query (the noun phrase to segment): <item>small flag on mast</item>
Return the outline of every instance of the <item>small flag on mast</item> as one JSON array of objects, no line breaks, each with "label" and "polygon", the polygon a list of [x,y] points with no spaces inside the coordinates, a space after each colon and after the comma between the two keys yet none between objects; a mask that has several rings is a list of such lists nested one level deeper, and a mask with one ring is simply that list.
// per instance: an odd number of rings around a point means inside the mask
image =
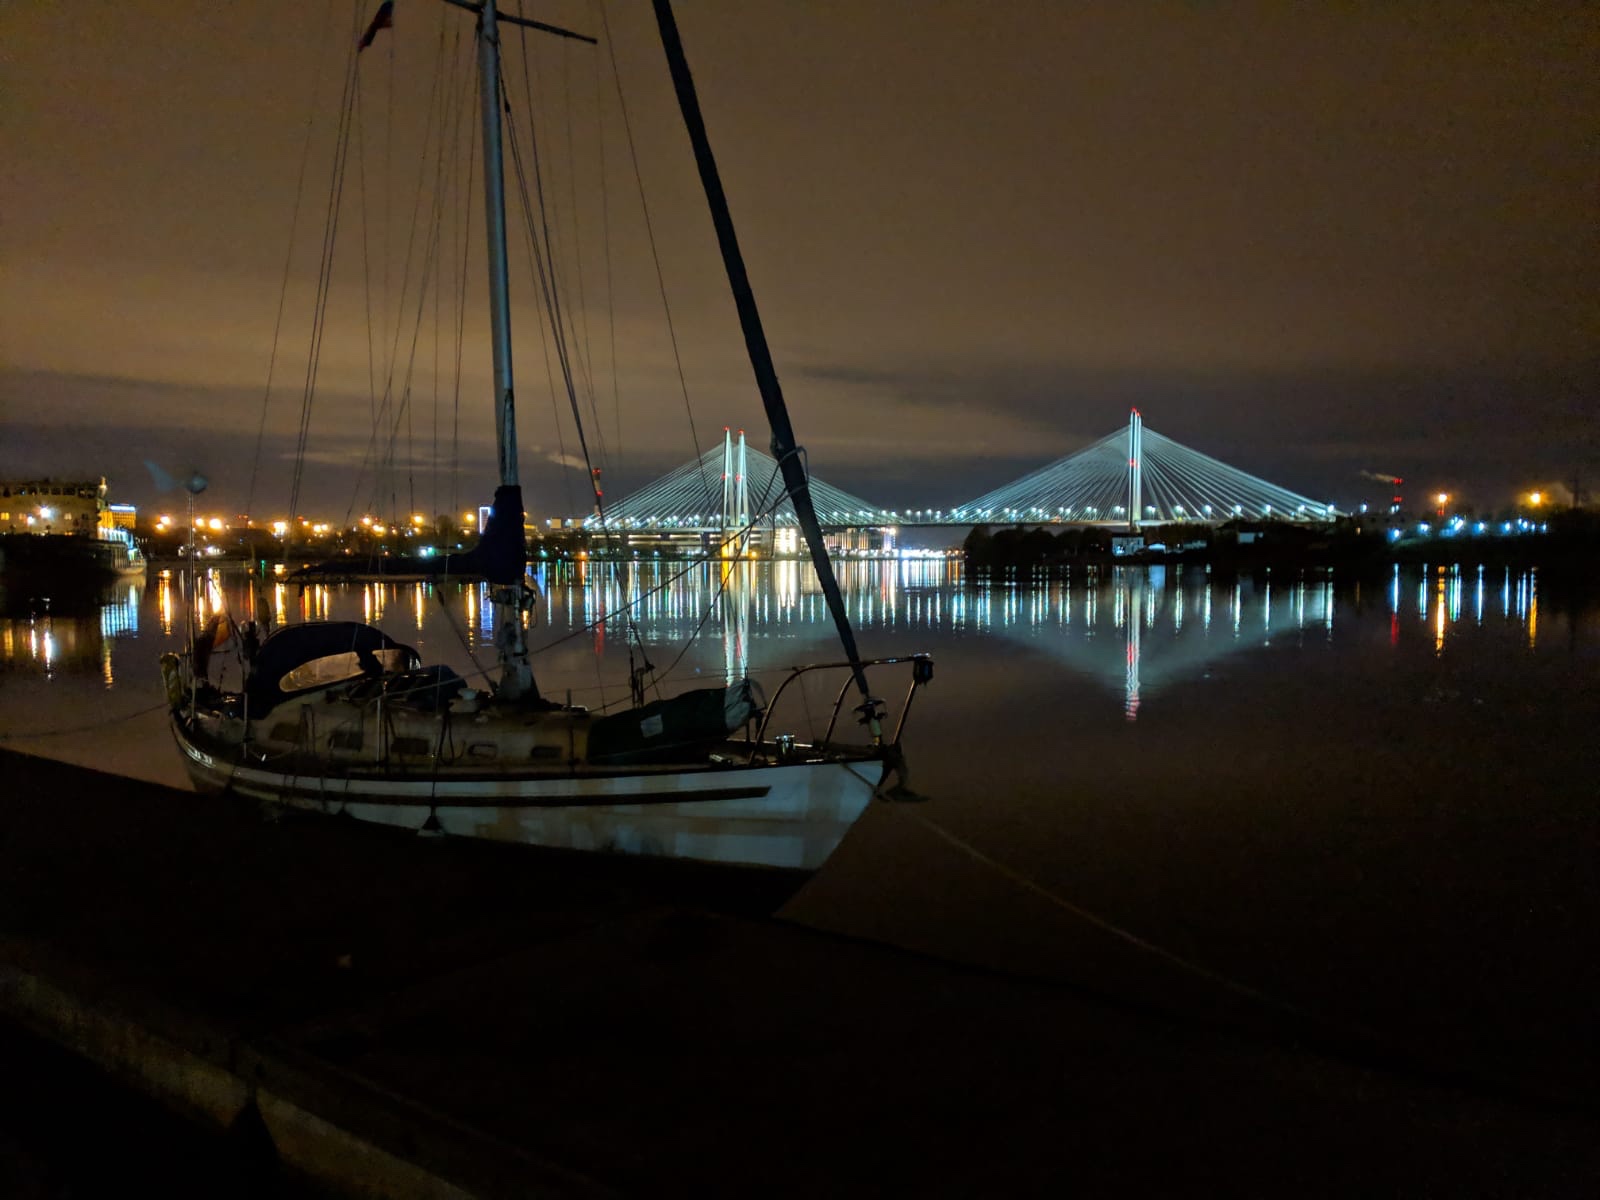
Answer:
[{"label": "small flag on mast", "polygon": [[378,31],[382,29],[392,28],[393,0],[384,0],[358,44],[358,53],[371,45]]}]

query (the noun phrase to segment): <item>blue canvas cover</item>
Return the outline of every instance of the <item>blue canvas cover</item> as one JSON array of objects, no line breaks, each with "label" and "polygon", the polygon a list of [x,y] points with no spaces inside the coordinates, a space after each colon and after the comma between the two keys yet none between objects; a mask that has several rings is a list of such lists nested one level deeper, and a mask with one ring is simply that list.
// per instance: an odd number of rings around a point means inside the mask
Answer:
[{"label": "blue canvas cover", "polygon": [[279,683],[296,668],[315,661],[342,655],[354,655],[359,669],[351,674],[382,675],[383,669],[376,656],[379,651],[397,652],[404,667],[413,668],[420,664],[420,657],[413,648],[397,642],[377,628],[357,622],[340,621],[310,623],[283,627],[265,639],[256,654],[245,688],[251,711],[262,713],[292,696],[315,688],[283,690]]}]

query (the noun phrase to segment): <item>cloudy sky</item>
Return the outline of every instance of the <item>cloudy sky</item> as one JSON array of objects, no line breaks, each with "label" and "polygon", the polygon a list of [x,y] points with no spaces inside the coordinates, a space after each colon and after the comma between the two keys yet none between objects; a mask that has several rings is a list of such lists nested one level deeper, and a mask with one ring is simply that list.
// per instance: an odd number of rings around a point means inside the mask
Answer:
[{"label": "cloudy sky", "polygon": [[[1516,490],[1600,472],[1600,24],[1585,4],[1239,4],[679,0],[678,19],[793,419],[816,475],[889,507],[953,506],[1112,431],[1137,403],[1151,428],[1289,487],[1346,504],[1387,498],[1365,469],[1499,506]],[[360,56],[314,397],[297,451],[346,67],[376,1],[13,3],[0,7],[0,474],[106,474],[117,497],[164,505],[144,462],[209,474],[221,509],[286,512],[300,462],[301,509],[392,504],[434,511],[487,498],[494,484],[479,202],[466,191],[471,16],[432,0],[397,0],[395,25]],[[507,81],[529,192],[541,189],[575,389],[612,496],[683,462],[731,427],[763,424],[648,5],[569,2],[527,7],[530,14],[602,37],[601,47],[508,34]],[[520,454],[532,512],[584,511],[578,449],[511,173]]]}]

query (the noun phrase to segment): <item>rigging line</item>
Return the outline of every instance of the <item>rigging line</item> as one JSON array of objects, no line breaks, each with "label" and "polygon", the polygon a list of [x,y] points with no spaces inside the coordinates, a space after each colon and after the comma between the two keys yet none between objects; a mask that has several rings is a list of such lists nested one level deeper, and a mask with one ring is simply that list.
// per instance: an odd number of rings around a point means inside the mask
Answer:
[{"label": "rigging line", "polygon": [[9,731],[0,732],[0,741],[28,741],[95,731],[138,718],[169,707],[171,707],[164,701],[151,706],[116,717],[72,727],[38,731]]},{"label": "rigging line", "polygon": [[[639,164],[638,154],[615,56],[614,43],[609,28],[606,5],[602,2],[599,6],[602,21],[603,39],[606,45],[641,207],[666,322],[681,394],[683,398],[697,460],[703,455],[692,408],[675,327],[668,298],[661,261]],[[709,489],[711,485],[701,465],[702,486]]]},{"label": "rigging line", "polygon": [[[448,624],[459,640],[466,655],[475,668],[474,677],[486,677],[489,672],[478,660],[466,635],[465,627],[457,624],[454,613],[450,609],[442,588],[436,588],[435,592]],[[441,583],[449,581],[450,575],[440,576]],[[467,586],[477,586],[470,582]]]},{"label": "rigging line", "polygon": [[[427,129],[432,129],[436,105],[438,124],[438,144],[434,159],[431,211],[432,215],[424,250],[425,260],[431,264],[443,260],[439,249],[442,241],[442,171],[446,153],[447,125],[450,109],[449,75],[446,70],[447,63],[453,68],[453,61],[447,53],[446,25],[452,23],[441,21],[436,54],[436,67],[429,97]],[[417,514],[415,477],[417,458],[413,427],[414,409],[408,405],[406,410],[407,450],[408,515]],[[438,279],[432,277],[434,308],[431,381],[432,385],[433,451],[437,448]],[[412,366],[414,371],[416,347],[429,288],[425,283],[421,288],[417,326],[413,336]],[[419,163],[418,182],[419,207],[423,188],[424,168]],[[417,532],[414,522],[409,522],[407,528]],[[424,158],[427,141],[424,137]]]},{"label": "rigging line", "polygon": [[[693,632],[686,640],[675,658],[664,670],[654,673],[653,683],[660,698],[662,685],[672,674],[697,639],[707,620],[726,592],[733,572],[718,570],[718,588],[706,608]],[[776,472],[770,479],[757,507],[757,515],[750,520],[745,531],[752,530],[776,508],[776,501],[769,507],[773,483],[778,477]],[[734,569],[750,560],[740,557],[734,561]]]},{"label": "rigging line", "polygon": [[[1299,1006],[1232,978],[1138,936],[1093,913],[1074,904],[1015,869],[995,859],[936,821],[906,807],[906,814],[951,846],[1041,899],[1125,943],[1184,971],[1253,1001],[1303,1019],[1318,1019],[1317,1015]],[[1360,1029],[1364,1037],[1373,1037],[1370,1031]]]},{"label": "rigging line", "polygon": [[[388,341],[387,332],[391,306],[390,272],[391,266],[390,242],[392,238],[392,209],[393,151],[395,108],[395,66],[398,37],[388,37],[387,44],[389,69],[385,77],[385,115],[383,184],[384,213],[382,247],[383,269],[383,290],[381,310],[384,340]],[[389,368],[392,374],[392,358]]]},{"label": "rigging line", "polygon": [[[436,62],[427,103],[422,147],[419,156],[416,189],[404,260],[405,272],[402,278],[395,333],[390,349],[386,393],[392,397],[402,329],[400,311],[411,288],[411,277],[422,215],[424,198],[427,193],[425,164],[429,150],[434,144],[436,119],[438,123],[437,159],[443,156],[446,105],[444,101],[446,44],[446,22],[441,22],[435,54]],[[412,331],[412,342],[401,389],[401,399],[394,413],[386,456],[392,486],[396,472],[394,464],[402,415],[405,420],[411,461],[408,465],[408,479],[412,481],[411,506],[414,511],[414,442],[411,438],[412,414],[410,399],[415,372],[416,355],[428,287],[435,268],[436,234],[440,217],[436,191],[429,221],[430,237],[424,239],[423,257],[418,284],[418,308]]]},{"label": "rigging line", "polygon": [[[564,467],[567,455],[551,352],[553,348],[562,373],[565,388],[570,392],[572,387],[559,318],[545,274],[544,255],[532,220],[532,210],[522,157],[515,112],[510,103],[509,90],[503,77],[500,82],[502,103],[509,132],[517,194],[536,298],[542,298],[550,318],[548,323],[540,322],[541,346],[545,352],[546,377],[552,408],[552,426],[556,436],[559,461]],[[524,89],[530,117],[530,139],[537,145],[531,118],[533,107],[531,84],[527,77],[527,46],[524,38]],[[563,472],[560,478],[568,512],[575,507],[571,494],[569,477]]]},{"label": "rigging line", "polygon": [[[437,233],[442,217],[440,194],[436,191],[431,213],[430,228],[435,232],[426,240],[418,283],[416,312],[399,405],[390,432],[386,457],[392,464],[399,435],[400,418],[404,417],[408,440],[408,478],[412,480],[411,508],[414,512],[414,476],[415,446],[411,436],[413,408],[411,398],[422,325],[430,286],[435,286],[437,257],[436,253],[440,243]],[[408,246],[407,277],[403,284],[402,295],[410,289],[409,262],[412,246]],[[397,339],[400,328],[397,323]],[[395,347],[397,359],[398,343]]]},{"label": "rigging line", "polygon": [[[461,156],[460,115],[463,90],[460,84],[460,55],[461,22],[453,22],[452,27],[452,44],[449,56],[450,72],[445,91],[445,116],[441,123],[441,150],[437,183],[440,198],[441,216],[438,230],[440,274],[435,286],[435,319],[433,421],[433,441],[431,461],[432,501],[430,506],[436,520],[445,513],[440,507],[441,466],[440,418],[441,338],[444,316],[444,264],[448,263],[452,274],[452,291],[455,285],[453,246],[445,231],[445,212],[452,217],[452,234],[459,220],[458,168]],[[449,509],[453,513],[455,507],[453,494]],[[444,150],[448,129],[448,155]]]},{"label": "rigging line", "polygon": [[[581,210],[578,204],[576,183],[577,173],[575,166],[567,172],[570,206],[574,270],[577,277],[579,315],[585,320],[585,331],[580,337],[576,321],[571,322],[571,334],[579,349],[574,358],[590,397],[592,410],[594,389],[592,369],[585,352],[587,341],[584,277],[582,266]],[[535,108],[530,76],[531,44],[525,26],[517,26],[521,42],[525,100],[530,116],[530,140],[533,146],[535,188],[538,194],[553,284],[558,294],[561,290],[558,245],[549,232],[548,211],[544,194],[542,162],[538,147],[537,127],[531,119]],[[572,125],[573,108],[569,72],[570,60],[564,45],[551,51],[559,54],[562,93],[564,98],[566,160],[570,166],[576,162],[575,144]],[[541,82],[547,78],[548,72],[539,72]],[[518,0],[518,14],[523,12],[522,1]],[[566,229],[558,217],[557,228]],[[604,447],[602,443],[601,456],[604,460]]]},{"label": "rigging line", "polygon": [[[464,329],[466,316],[471,234],[474,207],[468,194],[476,160],[477,139],[470,131],[464,140],[467,146],[466,172],[456,177],[455,197],[457,214],[465,214],[461,222],[461,256],[459,262],[453,398],[451,463],[451,521],[459,510],[460,456],[460,420],[462,369],[465,342]],[[475,100],[482,87],[478,72],[473,71],[471,89]],[[479,106],[475,103],[462,109],[464,113]]]},{"label": "rigging line", "polygon": [[[511,143],[513,162],[526,224],[548,310],[551,316],[552,341],[556,348],[582,454],[587,468],[596,509],[600,510],[601,496],[594,486],[593,459],[589,450],[565,339],[560,306],[553,279],[546,273],[544,259],[549,254],[549,227],[545,227],[545,256],[540,256],[538,238],[532,226],[532,212],[528,202],[527,178],[513,120]],[[540,194],[540,212],[544,212],[542,190]],[[532,134],[532,124],[530,120],[530,138]]]},{"label": "rigging line", "polygon": [[615,298],[609,212],[609,190],[607,186],[606,123],[604,119],[603,90],[598,56],[591,56],[594,74],[595,111],[599,120],[598,144],[599,186],[601,209],[601,241],[604,263],[609,370],[612,388],[615,459],[616,466],[619,470],[626,464],[620,409],[620,383],[617,363]]},{"label": "rigging line", "polygon": [[[591,486],[594,491],[594,463],[589,451],[581,417],[572,343],[578,341],[576,326],[567,315],[560,278],[560,266],[557,241],[551,230],[550,215],[552,204],[546,197],[543,160],[539,147],[538,123],[533,120],[533,95],[528,74],[528,54],[523,54],[525,96],[529,114],[528,129],[532,160],[533,193],[536,198],[544,252],[540,265],[540,276],[550,317],[551,334],[561,358],[563,376]],[[524,209],[531,227],[526,178],[519,165],[519,181]],[[602,460],[604,456],[603,430],[596,415],[596,435]],[[592,376],[586,379],[591,408],[594,409]],[[508,87],[504,91],[507,113],[511,113]],[[577,365],[581,370],[585,366],[579,359]],[[594,498],[597,506],[600,498],[597,493]]]},{"label": "rigging line", "polygon": [[[566,459],[566,441],[555,390],[554,370],[550,364],[549,351],[553,346],[562,374],[563,385],[576,411],[573,376],[560,309],[560,287],[555,276],[555,245],[552,241],[541,179],[538,122],[534,122],[533,86],[528,73],[528,38],[522,33],[523,103],[528,111],[528,140],[533,148],[534,194],[538,195],[539,219],[544,235],[542,243],[533,225],[533,213],[514,111],[510,105],[510,89],[501,77],[501,96],[510,130],[510,139],[517,177],[517,199],[522,205],[523,235],[528,243],[528,256],[534,267],[534,290],[543,298],[550,325],[541,326],[542,341],[546,342],[546,378],[550,388],[550,411],[553,415],[558,452]],[[570,478],[562,474],[562,488],[568,510],[573,509]],[[589,460],[589,451],[584,447],[584,463],[594,481],[594,465]],[[579,423],[578,436],[582,443],[582,427]]]},{"label": "rigging line", "polygon": [[574,106],[569,54],[562,53],[562,79],[565,97],[567,148],[569,166],[568,181],[573,220],[574,271],[577,277],[577,313],[571,320],[578,349],[577,359],[582,371],[602,461],[609,465],[604,424],[600,416],[593,360],[593,347],[589,324],[589,308],[587,300],[587,277],[584,268],[581,209],[578,202],[578,157],[573,129]]},{"label": "rigging line", "polygon": [[[351,51],[341,101],[340,124],[336,135],[333,170],[331,174],[313,315],[312,334],[308,354],[290,495],[289,516],[291,529],[299,513],[298,504],[303,478],[311,412],[320,365],[321,348],[326,328],[326,317],[336,242],[336,234],[345,178],[348,168],[349,144],[357,66],[356,53]],[[286,536],[284,543],[286,558],[289,540]]]},{"label": "rigging line", "polygon": [[[378,398],[376,351],[373,342],[373,316],[370,238],[365,171],[365,153],[364,120],[362,114],[360,80],[358,67],[355,107],[355,125],[357,172],[357,205],[360,218],[362,277],[368,368],[369,419],[375,433],[387,405],[386,394],[381,405]],[[373,443],[370,435],[368,445],[356,473],[352,498],[345,514],[344,524],[348,526],[366,477],[368,462]],[[374,494],[380,485],[374,469]]]},{"label": "rigging line", "polygon": [[[435,520],[441,514],[438,505],[439,406],[440,346],[441,316],[443,289],[437,282],[433,291],[433,309],[431,357],[431,393],[430,512]],[[443,248],[444,242],[442,210],[445,182],[446,155],[441,137],[441,150],[436,163],[435,184],[436,203],[441,209],[440,221],[433,233],[441,264],[444,260]],[[441,122],[442,128],[448,117],[448,111]]]},{"label": "rigging line", "polygon": [[453,269],[453,258],[445,250],[450,244],[445,233],[445,214],[455,212],[448,200],[452,193],[450,184],[459,155],[459,120],[456,107],[459,66],[459,22],[453,24],[453,41],[448,58],[449,74],[443,89],[440,150],[437,161],[435,186],[440,215],[435,234],[440,267],[434,290],[434,311],[433,330],[430,480],[430,509],[435,521],[443,515],[440,506],[440,397],[445,263]]},{"label": "rigging line", "polygon": [[1356,1056],[1358,1061],[1370,1066],[1375,1056],[1384,1070],[1398,1070],[1496,1095],[1510,1095],[1544,1104],[1570,1104],[1571,1097],[1532,1087],[1522,1081],[1449,1062],[1440,1062],[1352,1018],[1319,1012],[1226,975],[1141,937],[1075,904],[987,854],[911,805],[897,804],[892,806],[957,850],[1053,906],[1144,953],[1266,1009],[1294,1019],[1325,1039],[1333,1039],[1340,1057]]},{"label": "rigging line", "polygon": [[[694,630],[684,642],[682,647],[671,663],[664,670],[652,671],[652,683],[659,699],[662,694],[662,686],[681,662],[698,637],[706,622],[725,594],[732,576],[732,570],[718,570],[718,589],[712,597]],[[771,515],[777,506],[775,500],[770,504],[772,482],[778,477],[774,473],[756,508],[756,514],[747,525],[724,545],[741,543],[745,536]],[[633,630],[643,653],[643,639],[638,635],[632,614],[639,601],[633,600],[623,607],[622,611],[628,614],[628,627]],[[741,556],[733,564],[733,569],[749,561]],[[719,568],[726,566],[726,562],[718,562]]]},{"label": "rigging line", "polygon": [[[312,325],[307,352],[306,374],[302,386],[301,408],[297,424],[297,438],[289,501],[289,512],[291,529],[297,515],[298,497],[303,474],[305,453],[323,320],[325,315],[327,281],[331,270],[331,256],[333,248],[333,232],[337,222],[347,132],[348,102],[351,77],[347,74],[341,99],[340,117],[335,139],[334,157],[325,209],[323,241],[319,251],[317,282],[314,297]],[[289,539],[285,537],[284,552],[287,560]]]},{"label": "rigging line", "polygon": [[[511,126],[510,133],[514,171],[518,184],[519,211],[522,217],[522,231],[527,247],[536,298],[544,299],[547,310],[549,306],[548,289],[544,287],[543,261],[531,217],[530,206],[522,169],[514,119],[508,109],[506,123]],[[552,427],[557,441],[557,462],[564,467],[567,459],[564,434],[555,375],[558,363],[565,378],[566,368],[561,358],[560,332],[553,320],[548,323],[540,322],[540,345],[543,350],[546,381],[552,408]],[[559,477],[568,512],[574,509],[569,478],[564,471]]]},{"label": "rigging line", "polygon": [[[320,93],[324,72],[319,68],[323,57],[318,55],[319,69],[315,72],[306,122],[306,134],[301,153],[288,244],[285,254],[284,268],[268,366],[245,509],[246,513],[254,513],[254,498],[261,462],[266,421],[273,383],[301,209],[305,196],[305,186],[316,113],[320,105]],[[333,10],[330,6],[327,11],[323,32],[316,45],[322,46],[330,40]]]},{"label": "rigging line", "polygon": [[605,612],[593,622],[578,627],[531,650],[529,654],[540,654],[576,637],[592,632],[596,625],[628,612],[630,608],[663,591],[693,571],[719,561],[716,555],[751,532],[767,514],[761,513],[742,528],[729,535],[708,553],[687,560],[683,569],[670,575],[660,583],[645,591],[619,608]]},{"label": "rigging line", "polygon": [[[385,254],[384,340],[388,343],[382,403],[374,422],[346,516],[347,525],[360,495],[361,483],[369,463],[373,463],[373,510],[383,512],[382,491],[387,485],[390,495],[389,513],[391,524],[396,515],[394,487],[396,474],[395,457],[402,417],[410,430],[409,399],[427,287],[433,263],[429,241],[421,271],[417,317],[413,325],[413,337],[400,402],[395,401],[396,372],[404,323],[397,319],[392,341],[387,334],[388,306],[387,299],[389,255]],[[427,192],[425,162],[429,147],[433,145],[435,116],[440,119],[440,154],[443,146],[442,114],[439,100],[444,72],[436,69],[431,83],[410,228],[405,253],[405,269],[401,283],[401,305],[411,289],[411,279],[424,196]],[[445,27],[441,22],[437,58],[443,62]],[[386,443],[378,444],[378,433],[387,421],[390,427]],[[369,283],[368,324],[370,342],[372,324]],[[390,189],[385,187],[387,206]]]}]

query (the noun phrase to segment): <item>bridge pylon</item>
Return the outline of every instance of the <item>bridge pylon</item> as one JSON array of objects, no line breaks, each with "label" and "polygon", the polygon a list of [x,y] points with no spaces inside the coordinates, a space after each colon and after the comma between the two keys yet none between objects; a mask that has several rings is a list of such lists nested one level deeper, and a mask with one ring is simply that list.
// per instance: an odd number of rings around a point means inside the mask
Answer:
[{"label": "bridge pylon", "polygon": [[734,443],[731,429],[724,427],[724,437],[722,482],[723,486],[721,526],[722,557],[741,558],[745,556],[751,539],[746,441],[744,430],[738,431],[738,441]]},{"label": "bridge pylon", "polygon": [[1128,508],[1130,533],[1137,533],[1142,523],[1142,478],[1143,462],[1142,439],[1143,429],[1142,416],[1137,408],[1132,408],[1130,414],[1128,441],[1129,465],[1129,491]]}]

